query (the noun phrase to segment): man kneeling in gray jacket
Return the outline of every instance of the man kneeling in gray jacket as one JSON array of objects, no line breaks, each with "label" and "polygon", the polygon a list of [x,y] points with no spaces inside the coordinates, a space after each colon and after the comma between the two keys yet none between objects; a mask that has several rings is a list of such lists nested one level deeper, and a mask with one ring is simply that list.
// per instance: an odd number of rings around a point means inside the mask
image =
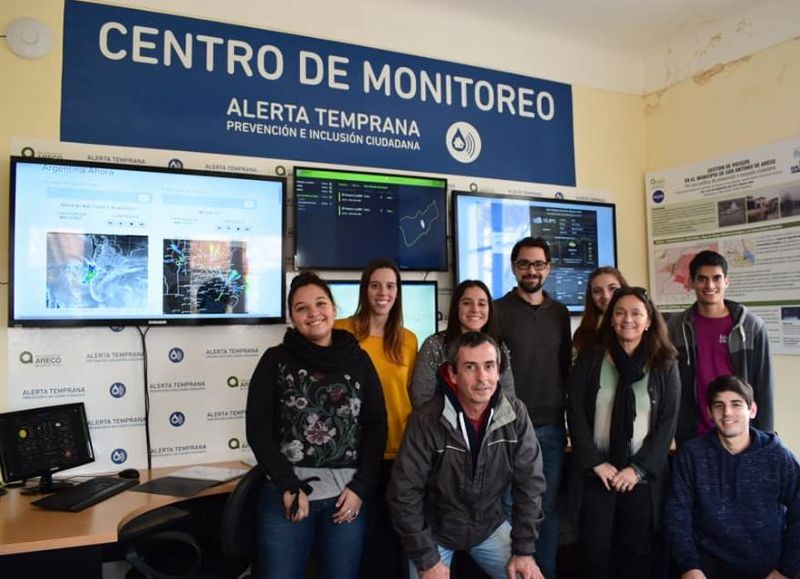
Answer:
[{"label": "man kneeling in gray jacket", "polygon": [[[467,550],[481,568],[494,579],[543,579],[534,557],[537,526],[542,518],[541,502],[545,487],[540,449],[524,404],[506,397],[498,387],[500,355],[498,346],[490,336],[477,332],[465,332],[450,345],[447,363],[439,370],[437,396],[411,414],[393,470],[387,495],[393,523],[409,556],[411,579],[448,579],[454,550]],[[503,497],[510,485],[512,490],[513,510],[510,525],[504,514]]]}]

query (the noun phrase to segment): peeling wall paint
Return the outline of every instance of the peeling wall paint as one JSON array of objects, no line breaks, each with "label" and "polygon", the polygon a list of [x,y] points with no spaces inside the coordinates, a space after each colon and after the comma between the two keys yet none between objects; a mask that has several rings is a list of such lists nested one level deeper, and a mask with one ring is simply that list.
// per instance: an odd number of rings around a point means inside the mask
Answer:
[{"label": "peeling wall paint", "polygon": [[701,86],[710,82],[713,78],[727,69],[740,65],[749,61],[752,59],[752,55],[748,55],[724,64],[718,64],[710,68],[700,72],[692,76],[692,81]]}]

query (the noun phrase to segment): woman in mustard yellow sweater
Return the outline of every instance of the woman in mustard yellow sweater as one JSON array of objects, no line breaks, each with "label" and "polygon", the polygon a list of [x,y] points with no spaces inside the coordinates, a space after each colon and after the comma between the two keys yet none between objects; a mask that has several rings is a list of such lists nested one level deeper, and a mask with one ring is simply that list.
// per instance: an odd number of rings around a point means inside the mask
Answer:
[{"label": "woman in mustard yellow sweater", "polygon": [[388,579],[404,577],[407,565],[399,540],[391,526],[385,495],[392,466],[398,452],[411,407],[409,387],[417,353],[417,338],[414,333],[403,327],[401,278],[398,267],[389,259],[377,258],[366,265],[361,277],[358,308],[352,317],[336,321],[335,327],[350,331],[370,357],[381,381],[387,411],[388,435],[381,472],[374,499],[370,503],[368,527],[361,572],[361,578],[381,577]]}]

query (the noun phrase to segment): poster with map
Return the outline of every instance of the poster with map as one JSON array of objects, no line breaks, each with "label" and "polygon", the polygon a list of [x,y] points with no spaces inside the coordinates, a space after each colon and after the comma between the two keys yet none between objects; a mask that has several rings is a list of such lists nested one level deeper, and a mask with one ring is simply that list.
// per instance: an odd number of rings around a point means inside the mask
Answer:
[{"label": "poster with map", "polygon": [[699,251],[710,249],[721,253],[728,261],[731,284],[726,293],[727,298],[744,303],[766,322],[773,352],[787,354],[800,354],[800,136],[728,156],[648,173],[646,177],[648,236],[650,247],[650,285],[654,298],[664,312],[678,312],[694,303],[688,264]]}]

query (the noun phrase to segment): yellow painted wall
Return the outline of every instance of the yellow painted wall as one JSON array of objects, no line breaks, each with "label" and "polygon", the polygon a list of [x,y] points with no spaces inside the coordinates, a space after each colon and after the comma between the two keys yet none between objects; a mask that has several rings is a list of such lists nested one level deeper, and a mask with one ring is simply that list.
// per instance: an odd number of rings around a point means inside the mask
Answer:
[{"label": "yellow painted wall", "polygon": [[604,191],[616,205],[618,262],[628,281],[633,284],[646,286],[648,278],[647,244],[645,221],[645,199],[643,191],[644,143],[644,119],[642,97],[580,87],[573,87],[573,100],[577,182],[581,189]]},{"label": "yellow painted wall", "polygon": [[[20,17],[34,17],[43,21],[55,32],[54,49],[46,57],[36,60],[24,60],[13,54],[2,39],[0,49],[0,327],[6,327],[8,316],[8,258],[9,162],[11,138],[23,136],[57,140],[59,133],[61,79],[63,3],[44,0],[4,0],[0,7],[0,30],[4,30],[10,21]],[[7,333],[0,330],[0,408],[6,408],[6,391],[8,348]]]},{"label": "yellow painted wall", "polygon": [[[800,135],[800,38],[709,71],[644,98],[645,154],[645,172],[723,156]],[[800,423],[795,416],[800,404],[800,390],[796,381],[800,373],[800,356],[773,356],[776,373],[775,412],[776,428],[785,444],[796,453],[800,453]]]}]

